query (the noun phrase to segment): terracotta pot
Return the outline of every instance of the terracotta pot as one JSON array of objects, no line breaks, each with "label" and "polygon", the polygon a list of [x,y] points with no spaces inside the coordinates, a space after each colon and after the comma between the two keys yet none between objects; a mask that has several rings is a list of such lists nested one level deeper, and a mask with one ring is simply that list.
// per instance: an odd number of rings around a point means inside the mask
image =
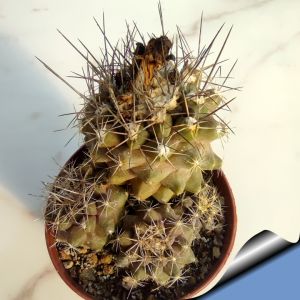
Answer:
[{"label": "terracotta pot", "polygon": [[[197,296],[202,290],[208,286],[221,270],[224,266],[232,250],[235,239],[237,226],[237,217],[234,196],[227,180],[222,170],[212,171],[212,179],[219,192],[225,198],[225,216],[226,230],[224,238],[224,243],[221,255],[216,264],[214,265],[209,274],[202,282],[186,295],[184,299],[189,299]],[[93,298],[82,289],[71,277],[59,258],[58,252],[55,245],[55,237],[52,230],[46,225],[45,228],[45,235],[47,247],[50,257],[55,268],[60,276],[71,289],[84,299],[89,300],[93,300]],[[74,153],[65,165],[69,164],[76,161],[78,164],[83,158],[83,154],[86,150],[85,146],[83,146]]]}]

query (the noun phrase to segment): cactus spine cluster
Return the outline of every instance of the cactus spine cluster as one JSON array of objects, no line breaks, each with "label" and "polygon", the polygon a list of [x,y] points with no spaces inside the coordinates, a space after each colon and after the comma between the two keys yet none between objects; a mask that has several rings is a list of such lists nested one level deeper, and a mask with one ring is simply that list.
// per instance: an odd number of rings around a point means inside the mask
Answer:
[{"label": "cactus spine cluster", "polygon": [[128,274],[123,279],[123,285],[129,289],[135,288],[148,280],[152,280],[159,286],[170,286],[178,281],[185,281],[184,268],[191,263],[196,262],[196,258],[192,249],[192,245],[195,239],[200,239],[202,231],[221,230],[219,221],[223,218],[221,205],[221,200],[214,188],[206,184],[200,193],[182,197],[176,204],[156,204],[150,201],[145,202],[138,205],[134,214],[127,214],[123,220],[121,232],[117,232],[111,242],[121,253],[118,257],[117,265],[122,268],[127,268]]},{"label": "cactus spine cluster", "polygon": [[[134,35],[138,30],[129,31],[126,38],[127,44],[123,51],[109,43],[102,27],[97,23],[104,36],[107,50],[100,62],[83,44],[88,53],[86,57],[72,44],[87,61],[87,72],[81,76],[87,81],[88,95],[78,93],[84,100],[83,108],[76,115],[75,120],[84,138],[86,150],[83,159],[66,166],[51,186],[45,216],[55,233],[57,241],[67,243],[76,248],[88,248],[94,251],[101,251],[110,244],[116,253],[117,267],[126,270],[122,286],[131,289],[153,280],[158,286],[167,286],[184,279],[184,268],[197,260],[192,249],[193,242],[201,237],[203,231],[219,230],[223,218],[222,199],[204,174],[221,167],[221,159],[214,153],[210,144],[214,140],[223,137],[227,132],[227,125],[215,116],[217,111],[227,105],[223,96],[211,83],[213,69],[217,63],[207,67],[202,66],[211,48],[205,49],[195,59],[184,53],[185,46],[181,45],[183,57],[172,55],[172,43],[166,35],[152,38],[146,43],[140,35],[142,42],[134,43]],[[179,35],[181,43],[185,44],[183,37]],[[176,54],[179,47],[176,41]]]}]

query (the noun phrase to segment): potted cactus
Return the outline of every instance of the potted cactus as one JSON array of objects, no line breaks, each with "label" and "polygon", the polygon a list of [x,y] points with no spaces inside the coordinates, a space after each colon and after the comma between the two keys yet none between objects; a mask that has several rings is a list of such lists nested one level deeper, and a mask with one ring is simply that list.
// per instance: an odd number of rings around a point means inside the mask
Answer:
[{"label": "potted cactus", "polygon": [[[70,158],[49,188],[45,213],[47,246],[54,265],[66,283],[85,299],[177,299],[194,297],[216,275],[224,264],[231,250],[235,236],[236,220],[234,200],[229,185],[221,169],[221,160],[212,149],[211,142],[227,134],[228,128],[224,121],[216,117],[217,112],[229,104],[212,80],[218,58],[213,65],[203,66],[212,45],[192,57],[186,50],[186,41],[179,30],[179,40],[174,45],[165,34],[159,37],[152,36],[147,42],[136,28],[128,32],[123,49],[113,47],[106,37],[104,29],[97,23],[104,36],[106,51],[100,61],[83,45],[88,54],[84,55],[72,44],[87,61],[87,71],[81,77],[87,82],[88,95],[77,92],[83,99],[83,107],[75,116],[74,121],[84,137],[84,145]],[[139,34],[139,43],[135,42],[135,34]],[[52,69],[42,62],[50,70],[57,75]],[[180,48],[182,58],[178,53]]]}]

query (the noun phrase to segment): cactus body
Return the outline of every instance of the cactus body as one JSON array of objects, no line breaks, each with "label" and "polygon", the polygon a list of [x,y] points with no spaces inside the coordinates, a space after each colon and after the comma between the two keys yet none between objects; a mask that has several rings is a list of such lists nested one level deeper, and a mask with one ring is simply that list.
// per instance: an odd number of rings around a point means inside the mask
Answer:
[{"label": "cactus body", "polygon": [[[221,199],[214,187],[210,186],[203,173],[221,168],[221,160],[213,151],[210,143],[226,134],[226,126],[213,115],[224,104],[224,100],[217,90],[209,86],[205,88],[201,87],[205,73],[204,69],[195,66],[186,60],[181,69],[170,57],[171,41],[165,36],[150,39],[147,45],[139,44],[137,49],[133,52],[130,65],[127,59],[115,70],[108,69],[101,73],[108,66],[102,66],[99,70],[92,64],[92,70],[99,76],[97,89],[93,86],[94,78],[88,83],[90,95],[84,98],[83,108],[77,115],[77,121],[84,138],[87,151],[82,162],[68,165],[52,185],[46,212],[46,219],[56,232],[57,241],[67,243],[75,248],[87,248],[99,252],[112,243],[115,250],[118,267],[126,270],[127,274],[123,279],[123,286],[131,290],[146,281],[153,281],[159,286],[168,286],[183,278],[186,266],[197,261],[192,249],[193,242],[201,237],[201,232],[217,230],[223,217]],[[112,66],[115,59],[112,55]]]}]

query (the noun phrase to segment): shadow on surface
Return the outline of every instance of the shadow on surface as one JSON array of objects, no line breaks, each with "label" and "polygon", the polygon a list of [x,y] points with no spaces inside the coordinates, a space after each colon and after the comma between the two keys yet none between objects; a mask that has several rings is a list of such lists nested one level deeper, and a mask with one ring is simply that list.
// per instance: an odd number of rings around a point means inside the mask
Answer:
[{"label": "shadow on surface", "polygon": [[28,194],[40,195],[43,187],[41,181],[49,181],[48,175],[55,176],[59,167],[55,163],[63,164],[78,146],[78,135],[67,147],[63,147],[73,134],[74,130],[70,129],[59,132],[54,132],[55,130],[65,128],[71,118],[58,117],[59,114],[73,111],[72,107],[55,89],[46,75],[46,71],[39,66],[33,54],[27,54],[18,44],[17,38],[0,35],[0,86],[1,92],[0,101],[1,105],[0,114],[1,125],[0,130],[0,183],[16,196],[30,211],[40,217],[44,203],[43,199]]}]

